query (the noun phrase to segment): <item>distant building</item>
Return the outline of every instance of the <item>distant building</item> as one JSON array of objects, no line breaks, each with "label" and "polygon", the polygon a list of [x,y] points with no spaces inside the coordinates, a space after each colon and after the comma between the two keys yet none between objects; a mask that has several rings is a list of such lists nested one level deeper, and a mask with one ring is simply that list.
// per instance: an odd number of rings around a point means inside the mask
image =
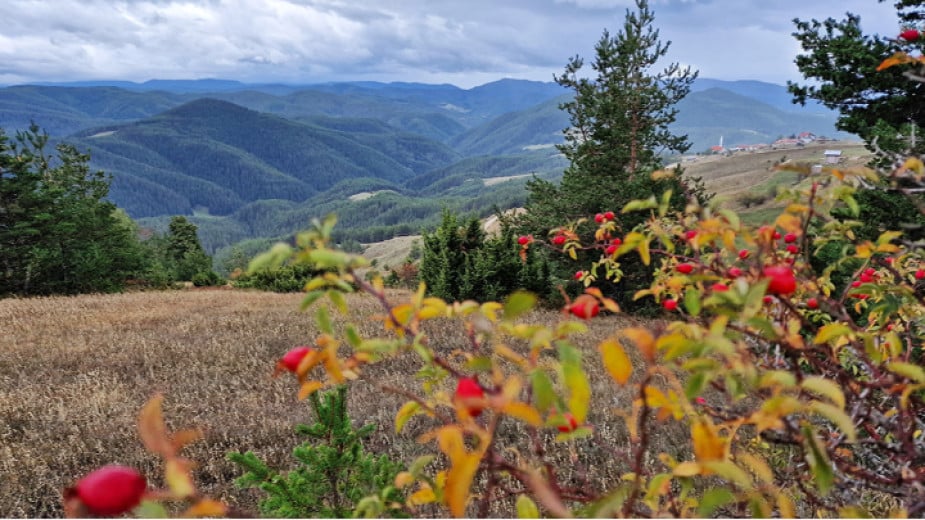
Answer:
[{"label": "distant building", "polygon": [[772,143],[771,147],[776,149],[777,148],[788,148],[804,146],[804,143],[798,139],[792,138],[786,138],[782,139],[779,139],[773,143]]},{"label": "distant building", "polygon": [[813,133],[809,132],[802,132],[795,137],[801,142],[805,144],[811,143],[817,139],[817,138]]},{"label": "distant building", "polygon": [[824,150],[825,162],[827,164],[836,164],[840,162],[842,154],[842,150]]},{"label": "distant building", "polygon": [[722,146],[720,145],[710,146],[710,152],[714,154],[719,154],[723,153],[726,149]]}]

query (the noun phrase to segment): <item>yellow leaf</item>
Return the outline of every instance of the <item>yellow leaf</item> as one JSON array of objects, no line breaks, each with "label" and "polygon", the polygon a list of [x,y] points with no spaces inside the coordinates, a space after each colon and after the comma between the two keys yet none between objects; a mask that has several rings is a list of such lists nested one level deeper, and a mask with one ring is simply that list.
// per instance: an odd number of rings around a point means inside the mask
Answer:
[{"label": "yellow leaf", "polygon": [[408,401],[398,411],[395,418],[395,427],[396,433],[400,433],[404,426],[410,418],[417,414],[420,409],[420,404],[415,401]]},{"label": "yellow leaf", "polygon": [[772,470],[765,460],[748,452],[743,451],[736,454],[735,458],[746,466],[762,481],[767,484],[774,484],[774,475]]},{"label": "yellow leaf", "polygon": [[540,514],[537,506],[530,497],[524,494],[518,496],[515,507],[516,509],[518,518],[540,518]]},{"label": "yellow leaf", "polygon": [[779,514],[779,518],[796,518],[796,513],[794,505],[790,498],[784,493],[780,493],[777,498]]},{"label": "yellow leaf", "polygon": [[465,516],[465,511],[469,496],[469,492],[472,481],[478,469],[481,458],[479,454],[465,454],[453,460],[452,465],[447,474],[446,486],[444,490],[444,499],[450,511],[455,517],[460,518]]},{"label": "yellow leaf", "polygon": [[809,410],[827,419],[837,426],[840,431],[842,431],[849,442],[855,442],[856,438],[856,432],[855,427],[850,417],[845,413],[843,409],[834,406],[820,401],[813,401],[809,403]]},{"label": "yellow leaf", "polygon": [[413,493],[408,499],[408,503],[412,506],[428,504],[436,501],[436,496],[433,490],[428,486],[426,486]]},{"label": "yellow leaf", "polygon": [[196,491],[190,473],[190,463],[184,459],[176,458],[171,458],[166,461],[165,468],[165,481],[173,496],[177,498],[185,498],[194,495]]},{"label": "yellow leaf", "polygon": [[800,217],[789,213],[782,213],[776,219],[775,223],[786,232],[799,232],[802,228],[802,221]]},{"label": "yellow leaf", "polygon": [[603,362],[606,369],[612,378],[620,385],[625,385],[628,381],[632,373],[633,368],[632,363],[622,346],[616,338],[610,338],[600,343],[598,348],[601,353]]},{"label": "yellow leaf", "polygon": [[172,442],[168,437],[166,427],[163,419],[162,410],[163,394],[156,394],[146,403],[139,414],[138,423],[139,434],[143,443],[148,451],[159,455],[165,458],[169,458],[175,455],[176,451]]},{"label": "yellow leaf", "polygon": [[336,357],[336,345],[333,348],[329,349],[324,357],[324,363],[325,369],[332,379],[337,383],[343,383],[346,379],[341,369],[339,361]]},{"label": "yellow leaf", "polygon": [[643,264],[647,266],[650,265],[651,260],[649,248],[649,242],[646,240],[642,240],[639,244],[638,248],[638,252],[642,260]]},{"label": "yellow leaf", "polygon": [[855,249],[855,257],[863,259],[871,257],[873,245],[868,241],[857,245]]},{"label": "yellow leaf", "polygon": [[691,425],[691,433],[693,444],[693,449],[698,462],[705,463],[710,461],[721,460],[725,459],[726,441],[720,437],[714,425],[702,417]]},{"label": "yellow leaf", "polygon": [[689,477],[701,474],[702,470],[701,465],[693,461],[687,461],[679,464],[673,469],[674,476],[681,477]]},{"label": "yellow leaf", "polygon": [[812,376],[805,379],[800,385],[805,389],[827,398],[842,410],[845,406],[845,398],[840,386],[836,383],[820,376]]},{"label": "yellow leaf", "polygon": [[821,327],[817,333],[813,341],[816,344],[821,344],[826,343],[832,339],[851,336],[852,330],[849,326],[839,322],[833,322]]},{"label": "yellow leaf", "polygon": [[214,499],[201,499],[185,510],[180,516],[187,518],[218,517],[228,517],[228,510],[226,505]]},{"label": "yellow leaf", "polygon": [[519,419],[535,427],[540,427],[544,423],[539,413],[534,407],[522,402],[509,402],[501,410],[502,413]]}]

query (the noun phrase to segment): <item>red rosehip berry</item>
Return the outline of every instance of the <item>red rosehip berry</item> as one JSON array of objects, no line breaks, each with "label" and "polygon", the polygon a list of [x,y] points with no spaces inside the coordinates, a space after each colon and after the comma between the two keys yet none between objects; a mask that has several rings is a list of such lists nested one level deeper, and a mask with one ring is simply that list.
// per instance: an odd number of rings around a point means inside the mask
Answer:
[{"label": "red rosehip berry", "polygon": [[291,372],[296,372],[300,363],[305,356],[309,354],[312,350],[311,348],[304,346],[291,349],[284,355],[281,361],[285,368]]},{"label": "red rosehip berry", "polygon": [[689,274],[694,270],[694,266],[688,263],[681,263],[676,266],[676,270],[681,273],[684,274]]},{"label": "red rosehip berry", "polygon": [[731,267],[728,271],[729,276],[735,278],[736,278],[742,275],[742,271],[740,268],[736,267]]},{"label": "red rosehip berry", "polygon": [[816,309],[820,306],[819,305],[817,298],[813,297],[812,297],[807,300],[807,307],[811,309]]},{"label": "red rosehip berry", "polygon": [[560,246],[564,244],[567,240],[566,236],[562,235],[556,235],[553,239],[552,241],[554,245]]},{"label": "red rosehip berry", "polygon": [[729,288],[726,284],[719,282],[713,284],[711,288],[715,292],[725,292],[729,290]]},{"label": "red rosehip berry", "polygon": [[899,34],[899,38],[900,38],[908,42],[912,42],[916,41],[921,38],[921,33],[916,29],[906,29]]},{"label": "red rosehip berry", "polygon": [[700,396],[699,396],[695,398],[695,402],[699,405],[702,405],[706,404],[706,399]]},{"label": "red rosehip berry", "polygon": [[622,239],[618,237],[611,239],[611,244],[618,246],[620,246],[622,243]]},{"label": "red rosehip berry", "polygon": [[774,240],[777,240],[781,238],[781,236],[780,232],[776,231],[774,231],[772,236]]},{"label": "red rosehip berry", "polygon": [[686,231],[685,236],[687,240],[692,240],[697,236],[698,232],[695,230],[690,230]]},{"label": "red rosehip berry", "polygon": [[145,477],[133,468],[115,465],[109,465],[95,470],[79,480],[75,486],[76,494],[80,501],[92,515],[101,516],[118,516],[131,510],[139,504],[145,492],[147,485]]},{"label": "red rosehip berry", "polygon": [[617,250],[619,248],[615,245],[611,244],[606,248],[605,252],[608,256],[612,256]]},{"label": "red rosehip berry", "polygon": [[797,236],[796,234],[791,232],[792,233],[787,233],[784,237],[785,244],[786,243],[792,243],[796,241],[797,240]]},{"label": "red rosehip berry", "polygon": [[614,219],[615,215],[613,211],[608,211],[604,213],[604,219],[608,221],[612,221]]},{"label": "red rosehip berry", "polygon": [[747,258],[749,256],[749,252],[747,249],[743,249],[738,252],[738,257],[743,260]]},{"label": "red rosehip berry", "polygon": [[888,264],[891,265],[894,263],[895,259],[892,257],[888,257],[883,260]]},{"label": "red rosehip berry", "polygon": [[600,224],[604,222],[604,215],[600,213],[597,213],[594,218],[595,222]]},{"label": "red rosehip berry", "polygon": [[869,276],[873,276],[876,274],[876,270],[874,268],[868,267],[863,272],[863,274],[865,274]]},{"label": "red rosehip berry", "polygon": [[859,280],[854,280],[856,281],[852,281],[851,286],[853,288],[857,288],[861,286],[862,282]]},{"label": "red rosehip berry", "polygon": [[595,298],[588,296],[581,296],[572,303],[568,309],[571,314],[581,319],[588,320],[598,315],[601,307]]},{"label": "red rosehip berry", "polygon": [[558,430],[563,433],[568,433],[573,431],[577,428],[578,424],[576,418],[569,412],[565,412],[562,417],[566,424],[561,424],[557,426]]},{"label": "red rosehip berry", "polygon": [[484,399],[484,393],[478,382],[473,378],[459,378],[454,396],[454,400],[461,406],[463,406],[470,416],[477,417],[483,412],[483,405],[476,403],[472,403],[472,401]]},{"label": "red rosehip berry", "polygon": [[851,296],[854,298],[862,300],[866,300],[869,296],[869,294],[859,293],[857,294],[852,294]]},{"label": "red rosehip berry", "polygon": [[678,306],[678,304],[677,300],[672,299],[668,299],[663,301],[662,305],[665,310],[669,311],[673,311],[677,310]]},{"label": "red rosehip berry", "polygon": [[866,272],[863,272],[859,277],[860,282],[865,283],[869,283],[873,281],[874,277]]},{"label": "red rosehip berry", "polygon": [[584,276],[584,272],[582,271],[577,271],[573,276],[574,279],[577,280],[581,280]]},{"label": "red rosehip berry", "polygon": [[769,294],[784,295],[792,293],[796,290],[796,279],[791,268],[780,265],[775,266],[768,266],[763,269],[763,276],[769,280],[768,289]]},{"label": "red rosehip berry", "polygon": [[518,244],[521,245],[527,245],[530,241],[530,237],[526,236],[520,236],[518,239]]},{"label": "red rosehip berry", "polygon": [[914,277],[919,280],[925,278],[925,269],[919,269],[914,273]]},{"label": "red rosehip berry", "polygon": [[789,253],[794,254],[798,254],[799,252],[799,247],[794,244],[787,244],[786,249]]},{"label": "red rosehip berry", "polygon": [[767,295],[765,296],[764,296],[762,300],[764,304],[770,304],[773,302],[773,298],[771,296]]}]

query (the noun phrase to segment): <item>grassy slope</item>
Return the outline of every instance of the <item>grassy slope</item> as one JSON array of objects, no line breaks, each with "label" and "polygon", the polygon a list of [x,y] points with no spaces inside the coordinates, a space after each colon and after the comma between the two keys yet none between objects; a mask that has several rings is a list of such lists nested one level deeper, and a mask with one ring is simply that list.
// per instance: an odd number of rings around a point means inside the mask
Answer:
[{"label": "grassy slope", "polygon": [[[165,416],[171,428],[199,426],[206,430],[206,438],[193,444],[183,452],[200,464],[195,474],[202,491],[246,511],[255,511],[255,493],[238,489],[231,483],[241,470],[224,459],[227,451],[252,449],[277,469],[292,466],[291,450],[299,441],[292,430],[297,423],[310,421],[310,407],[296,400],[297,384],[291,377],[270,378],[275,361],[291,347],[310,342],[317,332],[309,315],[298,313],[300,296],[231,290],[191,290],[110,295],[0,300],[0,322],[6,324],[0,344],[6,362],[0,365],[0,479],[0,517],[61,517],[60,490],[97,466],[115,462],[138,467],[160,484],[158,461],[144,451],[133,424],[140,408],[155,392],[165,392]],[[415,440],[433,424],[421,416],[411,420],[402,435],[394,435],[393,416],[406,398],[389,395],[361,380],[353,383],[348,406],[353,419],[379,425],[366,447],[377,453],[385,453],[409,463],[426,449]],[[588,420],[601,426],[595,438],[573,443],[577,454],[601,486],[612,485],[628,464],[611,458],[627,443],[623,421],[604,418],[608,410],[602,405]],[[419,386],[409,375],[418,369],[412,355],[367,370],[367,374],[381,383],[416,392]],[[595,355],[588,355],[587,367],[596,401],[613,402],[631,398],[611,383]],[[381,324],[370,316],[379,310],[372,299],[352,295],[349,300],[352,319],[363,336],[381,333]],[[462,328],[439,322],[430,331],[432,341],[444,352],[469,345]],[[625,324],[625,318],[611,317],[593,321],[579,346],[587,352],[616,328]],[[671,428],[665,428],[654,441],[680,458],[690,457],[686,447],[673,445]],[[552,323],[562,316],[554,311],[538,311],[525,318],[528,323]],[[497,442],[525,434],[507,422]],[[499,503],[491,516],[511,516],[511,504]],[[567,479],[576,465],[566,460],[556,461]],[[424,509],[420,515],[433,518],[438,512]],[[344,318],[333,312],[338,331]],[[640,363],[637,353],[629,351],[635,363]]]}]

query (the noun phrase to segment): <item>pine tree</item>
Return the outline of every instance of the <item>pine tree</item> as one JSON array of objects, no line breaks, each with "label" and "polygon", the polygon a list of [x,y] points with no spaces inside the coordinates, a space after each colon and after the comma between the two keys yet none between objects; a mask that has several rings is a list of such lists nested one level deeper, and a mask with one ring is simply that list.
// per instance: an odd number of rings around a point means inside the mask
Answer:
[{"label": "pine tree", "polygon": [[302,518],[306,517],[339,518],[351,517],[357,505],[365,498],[375,496],[374,501],[366,500],[367,506],[374,502],[377,506],[373,512],[380,517],[406,517],[404,510],[394,505],[403,503],[403,496],[392,485],[396,475],[404,468],[384,455],[378,457],[365,453],[362,443],[377,427],[372,423],[358,429],[354,428],[348,415],[346,400],[347,386],[340,386],[330,392],[315,392],[309,399],[317,421],[311,425],[299,425],[296,432],[308,436],[310,440],[294,449],[293,456],[300,463],[297,468],[285,473],[280,473],[270,468],[252,452],[232,452],[227,457],[247,471],[235,482],[242,487],[256,487],[266,492],[268,496],[259,502],[263,516],[279,518]]},{"label": "pine tree", "polygon": [[[595,77],[583,77],[584,60],[577,56],[569,61],[563,74],[555,78],[558,83],[574,92],[574,99],[559,106],[569,114],[571,127],[565,130],[565,143],[558,147],[570,162],[559,186],[536,178],[528,184],[529,196],[527,211],[519,220],[519,232],[544,237],[550,230],[566,222],[605,211],[618,211],[630,200],[659,196],[667,190],[672,190],[671,207],[682,210],[690,195],[704,200],[703,188],[682,180],[681,172],[670,178],[654,181],[650,174],[662,166],[664,154],[685,152],[690,146],[686,136],[673,135],[668,127],[677,118],[676,104],[688,94],[698,73],[674,63],[659,71],[653,70],[669,49],[670,43],[662,43],[654,26],[654,16],[646,0],[637,0],[635,11],[627,10],[622,30],[612,36],[606,29],[595,47],[595,57],[591,65]],[[609,293],[627,308],[636,290],[647,284],[643,271],[648,272],[639,261],[626,256],[622,268],[632,283],[621,283],[620,294]],[[642,223],[647,216],[643,212],[620,215],[619,226],[625,233]],[[556,276],[564,280],[574,269],[570,262],[552,257],[556,261]],[[577,230],[586,242],[591,242],[592,225],[587,225]]]},{"label": "pine tree", "polygon": [[186,281],[192,280],[197,274],[211,272],[211,259],[205,252],[198,237],[196,225],[190,222],[183,216],[173,216],[169,224],[169,232],[167,236],[166,252],[174,267],[176,279]]}]

